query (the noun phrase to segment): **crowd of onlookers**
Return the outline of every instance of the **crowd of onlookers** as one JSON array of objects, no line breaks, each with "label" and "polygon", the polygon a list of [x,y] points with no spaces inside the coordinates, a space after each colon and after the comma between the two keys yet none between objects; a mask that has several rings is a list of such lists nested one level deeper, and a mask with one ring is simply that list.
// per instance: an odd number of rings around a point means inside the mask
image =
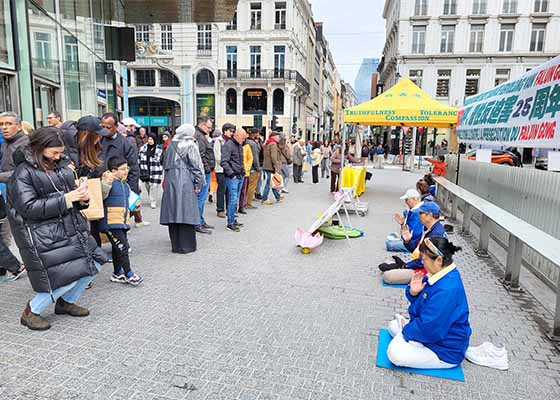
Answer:
[{"label": "crowd of onlookers", "polygon": [[[48,126],[36,130],[13,112],[0,113],[0,127],[3,139],[0,169],[0,216],[3,220],[0,242],[0,274],[5,282],[15,281],[26,272],[37,295],[27,304],[21,319],[23,325],[36,330],[48,329],[50,325],[41,315],[50,304],[55,304],[55,313],[81,317],[90,311],[75,304],[83,291],[91,286],[93,277],[104,262],[113,261],[112,282],[138,286],[144,279],[133,270],[130,260],[131,247],[128,238],[129,228],[150,226],[142,212],[142,203],[154,209],[160,207],[160,224],[168,227],[172,252],[182,254],[197,251],[196,234],[211,234],[215,228],[206,222],[207,202],[215,204],[217,218],[224,218],[227,231],[239,232],[243,226],[238,217],[257,208],[257,204],[267,206],[283,201],[290,182],[301,183],[305,172],[309,170],[313,184],[319,182],[319,168],[322,178],[331,179],[331,192],[337,191],[342,149],[337,143],[304,142],[277,132],[270,132],[266,140],[257,129],[247,131],[228,123],[216,130],[212,118],[201,117],[196,126],[183,124],[173,132],[151,133],[131,118],[119,119],[114,113],[105,113],[101,117],[85,116],[76,121],[63,121],[59,112],[48,114]],[[11,251],[8,244],[12,235],[19,250],[23,263]],[[104,241],[111,244],[111,252],[108,256],[101,248]]]}]

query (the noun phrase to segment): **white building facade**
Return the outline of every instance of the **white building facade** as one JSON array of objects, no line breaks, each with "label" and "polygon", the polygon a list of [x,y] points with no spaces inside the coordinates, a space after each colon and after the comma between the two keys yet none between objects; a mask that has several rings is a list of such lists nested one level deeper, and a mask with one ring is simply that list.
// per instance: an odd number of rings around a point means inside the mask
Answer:
[{"label": "white building facade", "polygon": [[240,0],[234,20],[226,26],[220,26],[218,58],[218,82],[216,112],[216,120],[218,125],[229,122],[242,127],[264,127],[270,130],[275,121],[275,129],[291,134],[299,134],[306,131],[306,101],[310,93],[310,84],[307,76],[308,48],[310,37],[316,34],[309,29],[309,22],[312,18],[310,6],[306,0],[288,0],[284,1],[264,0],[258,1]]},{"label": "white building facade", "polygon": [[401,77],[408,76],[430,95],[436,99],[459,108],[466,98],[494,87],[499,84],[516,77],[560,54],[560,41],[556,39],[560,33],[560,1],[541,0],[386,0],[383,14],[386,21],[386,41],[383,60],[379,68],[381,83],[385,84],[385,90],[389,88]]}]

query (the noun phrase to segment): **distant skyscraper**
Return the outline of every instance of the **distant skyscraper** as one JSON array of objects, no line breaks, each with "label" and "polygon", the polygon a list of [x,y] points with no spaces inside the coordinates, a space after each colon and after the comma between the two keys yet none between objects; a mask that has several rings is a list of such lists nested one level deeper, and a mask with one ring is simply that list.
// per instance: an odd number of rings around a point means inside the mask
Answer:
[{"label": "distant skyscraper", "polygon": [[358,103],[362,103],[371,99],[371,78],[373,73],[377,72],[377,68],[379,64],[379,58],[364,58],[358,73],[356,77],[355,84],[355,88],[358,98]]}]

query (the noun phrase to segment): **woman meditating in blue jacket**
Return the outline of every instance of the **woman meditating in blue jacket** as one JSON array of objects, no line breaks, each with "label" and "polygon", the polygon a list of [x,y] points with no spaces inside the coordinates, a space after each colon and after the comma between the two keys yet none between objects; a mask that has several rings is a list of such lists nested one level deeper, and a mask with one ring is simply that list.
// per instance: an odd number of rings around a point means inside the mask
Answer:
[{"label": "woman meditating in blue jacket", "polygon": [[420,246],[424,267],[428,273],[427,277],[419,272],[415,273],[406,292],[410,305],[408,310],[410,321],[399,315],[389,325],[389,330],[393,338],[387,350],[388,359],[397,366],[421,369],[439,369],[455,367],[464,360],[471,332],[469,321],[469,310],[465,291],[460,274],[453,262],[452,255],[461,249],[442,237],[424,238]]}]

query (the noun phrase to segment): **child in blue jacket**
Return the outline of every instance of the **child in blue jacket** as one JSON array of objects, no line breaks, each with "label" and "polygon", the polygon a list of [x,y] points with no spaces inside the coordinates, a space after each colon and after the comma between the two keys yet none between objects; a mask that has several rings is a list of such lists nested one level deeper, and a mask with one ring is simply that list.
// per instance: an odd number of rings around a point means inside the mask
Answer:
[{"label": "child in blue jacket", "polygon": [[394,337],[387,350],[388,359],[397,366],[421,369],[451,368],[461,363],[464,359],[472,331],[469,322],[469,309],[466,294],[461,277],[452,259],[453,254],[461,249],[442,237],[425,238],[420,247],[424,266],[428,272],[427,277],[417,271],[405,293],[410,303],[409,310],[410,321],[399,315],[389,325],[389,330]]},{"label": "child in blue jacket", "polygon": [[127,232],[130,228],[130,220],[129,199],[131,191],[129,186],[126,182],[128,175],[129,168],[125,159],[121,157],[113,157],[108,162],[108,167],[114,179],[112,183],[110,192],[104,201],[104,218],[99,221],[99,230],[107,235],[112,247],[112,255],[114,271],[111,277],[112,282],[136,285],[140,284],[143,279],[132,271],[130,266],[129,251],[129,245],[127,236]]}]

